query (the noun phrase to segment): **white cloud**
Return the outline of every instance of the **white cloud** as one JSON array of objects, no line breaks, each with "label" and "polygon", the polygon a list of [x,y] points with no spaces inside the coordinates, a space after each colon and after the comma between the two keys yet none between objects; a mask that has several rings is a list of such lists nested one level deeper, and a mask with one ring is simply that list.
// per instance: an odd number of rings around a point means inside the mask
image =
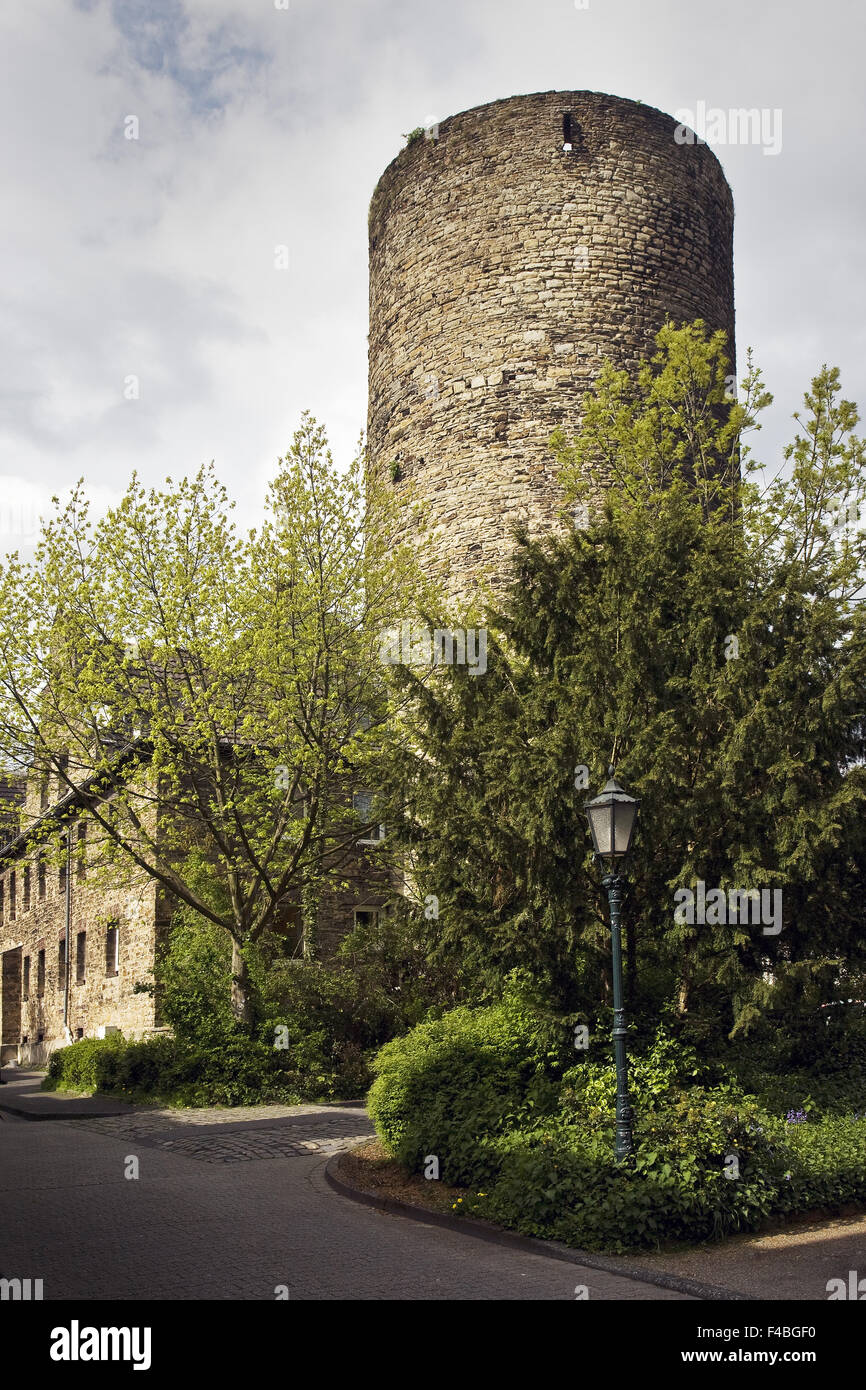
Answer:
[{"label": "white cloud", "polygon": [[[59,6],[52,0],[34,0],[1,12],[0,181],[13,212],[3,223],[0,309],[0,502],[25,486],[43,500],[82,474],[103,500],[119,494],[133,468],[149,483],[212,459],[242,503],[240,521],[253,520],[269,473],[306,406],[326,422],[339,457],[351,453],[366,413],[366,213],[375,180],[402,144],[401,131],[513,92],[584,87],[634,97],[669,111],[696,103],[783,108],[784,151],[772,161],[753,148],[719,150],[736,199],[738,343],[755,347],[780,407],[759,441],[768,457],[789,434],[787,417],[821,360],[840,364],[847,395],[863,398],[866,285],[859,229],[863,211],[861,25],[856,8],[838,0],[824,4],[819,24],[806,0],[756,9],[746,0],[715,8],[676,0],[592,0],[585,11],[568,0],[439,0],[292,0],[287,12],[267,0],[115,0]],[[124,379],[139,376],[140,400],[124,400]],[[274,246],[289,247],[289,270],[274,269]],[[139,140],[124,139],[124,118],[138,117]]]}]

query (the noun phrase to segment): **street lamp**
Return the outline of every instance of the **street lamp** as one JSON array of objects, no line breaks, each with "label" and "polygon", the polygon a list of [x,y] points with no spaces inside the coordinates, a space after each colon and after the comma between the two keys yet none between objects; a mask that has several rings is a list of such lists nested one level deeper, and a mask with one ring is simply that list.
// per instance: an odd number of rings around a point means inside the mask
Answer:
[{"label": "street lamp", "polygon": [[613,970],[613,995],[614,1011],[613,1036],[616,1071],[616,1159],[621,1162],[632,1153],[632,1110],[629,1102],[626,1048],[626,1030],[623,1003],[621,930],[620,920],[624,878],[618,871],[618,866],[628,853],[631,846],[639,802],[625,792],[615,779],[614,769],[611,765],[608,781],[599,795],[584,804],[596,856],[607,868],[601,883],[607,891],[610,910]]}]

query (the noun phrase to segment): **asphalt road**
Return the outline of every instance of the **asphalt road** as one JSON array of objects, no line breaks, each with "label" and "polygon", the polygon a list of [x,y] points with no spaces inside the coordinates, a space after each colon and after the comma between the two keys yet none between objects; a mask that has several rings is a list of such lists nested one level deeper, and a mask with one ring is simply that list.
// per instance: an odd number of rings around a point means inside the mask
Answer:
[{"label": "asphalt road", "polygon": [[684,1300],[682,1294],[374,1210],[335,1193],[323,1177],[328,1155],[370,1131],[364,1110],[322,1110],[237,1124],[177,1125],[151,1118],[28,1120],[0,1113],[0,1277],[43,1279],[44,1300],[274,1300],[281,1285],[294,1300],[575,1300],[577,1286],[586,1285],[590,1300]]}]

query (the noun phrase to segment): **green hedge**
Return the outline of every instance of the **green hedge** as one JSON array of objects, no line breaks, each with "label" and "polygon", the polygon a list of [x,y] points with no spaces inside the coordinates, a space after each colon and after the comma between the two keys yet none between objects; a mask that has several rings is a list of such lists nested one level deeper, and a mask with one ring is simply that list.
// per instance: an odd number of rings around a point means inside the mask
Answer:
[{"label": "green hedge", "polygon": [[805,1019],[800,1018],[783,1027],[778,1019],[768,1021],[755,1038],[739,1042],[730,1049],[729,1066],[740,1077],[745,1089],[755,1093],[769,1112],[783,1116],[789,1111],[804,1109],[812,1120],[821,1115],[850,1115],[855,1112],[866,1113],[866,1020],[860,1011],[848,1011],[837,1016],[816,1009]]},{"label": "green hedge", "polygon": [[152,1100],[193,1106],[253,1104],[267,1102],[298,1103],[309,1079],[298,1071],[287,1053],[276,1050],[264,1042],[234,1033],[201,1048],[170,1037],[160,1036],[139,1041],[126,1041],[116,1034],[104,1040],[84,1039],[52,1053],[45,1089],[97,1091],[137,1101]]},{"label": "green hedge", "polygon": [[[279,1066],[293,1072],[293,1085],[305,1099],[350,1099],[363,1095],[372,1081],[369,1060],[382,1044],[455,1000],[456,978],[454,967],[430,962],[425,947],[425,924],[404,905],[351,932],[340,944],[335,957],[324,961],[300,959],[290,954],[286,937],[268,933],[245,952],[251,979],[252,1028],[257,1038],[272,1048],[277,1028],[286,1045]],[[231,945],[226,931],[180,907],[161,951],[156,971],[161,1015],[176,1037],[206,1059],[222,1049],[235,1030],[231,1009]]]},{"label": "green hedge", "polygon": [[421,1171],[428,1155],[438,1156],[440,1177],[448,1183],[470,1183],[493,1171],[496,1162],[489,1145],[490,1137],[504,1132],[532,1114],[552,1112],[556,1103],[555,1066],[558,1054],[549,1048],[543,1027],[515,1000],[509,999],[500,1004],[482,1009],[457,1008],[436,1021],[419,1024],[405,1036],[392,1040],[381,1049],[372,1064],[376,1077],[369,1094],[369,1109],[377,1131],[390,1151],[412,1171]]},{"label": "green hedge", "polygon": [[101,1080],[109,1058],[123,1049],[126,1045],[121,1033],[116,1033],[103,1039],[85,1038],[52,1053],[49,1060],[48,1075],[44,1088],[78,1091],[93,1091],[100,1088]]},{"label": "green hedge", "polygon": [[816,1207],[829,1208],[866,1203],[866,1116],[823,1115],[812,1121],[787,1125],[787,1143],[790,1156],[786,1184],[780,1191],[776,1205],[780,1211],[793,1212]]},{"label": "green hedge", "polygon": [[704,1240],[755,1227],[773,1212],[788,1156],[783,1143],[782,1124],[770,1125],[756,1105],[717,1097],[700,1087],[663,1107],[640,1109],[634,1124],[635,1151],[633,1165],[622,1167],[614,1163],[614,1123],[582,1124],[570,1118],[509,1133],[495,1145],[499,1162],[496,1179],[484,1196],[476,1193],[465,1203],[467,1210],[497,1220],[525,1233],[551,1237],[582,1248],[619,1251],[634,1247],[654,1247],[666,1242]]},{"label": "green hedge", "polygon": [[615,1163],[615,1069],[610,1062],[584,1061],[562,1072],[542,1040],[547,1031],[514,1001],[483,1009],[459,1009],[384,1047],[373,1065],[378,1076],[370,1094],[370,1110],[379,1135],[392,1154],[413,1171],[421,1172],[427,1155],[436,1154],[442,1180],[471,1188],[460,1208],[529,1234],[551,1237],[581,1248],[616,1251],[679,1242],[694,1242],[755,1229],[773,1217],[866,1202],[866,1118],[820,1114],[772,1115],[718,1067],[703,1067],[691,1050],[661,1029],[647,1052],[630,1060],[630,1090],[635,1111],[633,1163]]}]

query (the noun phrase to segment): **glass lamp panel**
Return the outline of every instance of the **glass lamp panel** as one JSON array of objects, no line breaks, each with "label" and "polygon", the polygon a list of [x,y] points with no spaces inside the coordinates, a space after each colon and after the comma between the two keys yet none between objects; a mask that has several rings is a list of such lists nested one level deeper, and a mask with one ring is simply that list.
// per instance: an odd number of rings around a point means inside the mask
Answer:
[{"label": "glass lamp panel", "polygon": [[628,852],[632,835],[637,807],[635,801],[617,801],[612,809],[613,833],[613,855],[622,856]]},{"label": "glass lamp panel", "polygon": [[610,856],[612,852],[613,834],[613,803],[594,806],[589,813],[590,821],[596,853],[603,856]]}]

